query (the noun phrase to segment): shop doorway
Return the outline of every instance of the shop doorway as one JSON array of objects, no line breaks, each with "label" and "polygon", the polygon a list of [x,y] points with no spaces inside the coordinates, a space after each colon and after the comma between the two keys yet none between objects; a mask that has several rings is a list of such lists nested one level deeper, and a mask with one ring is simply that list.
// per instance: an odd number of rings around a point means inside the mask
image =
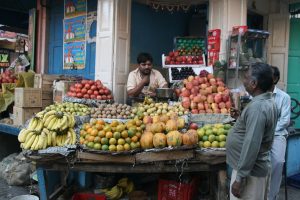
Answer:
[{"label": "shop doorway", "polygon": [[[154,57],[154,68],[162,72],[163,76],[168,80],[168,70],[162,68],[162,54],[167,54],[174,49],[175,37],[186,37],[191,36],[196,37],[207,38],[207,33],[208,23],[207,19],[208,13],[208,4],[198,1],[201,3],[190,5],[189,9],[185,10],[181,7],[177,9],[171,6],[167,7],[164,3],[158,3],[154,5],[149,4],[149,1],[143,0],[133,0],[131,10],[131,26],[130,59],[130,67],[129,71],[135,69],[137,61],[136,62],[137,55],[141,52],[149,52]],[[170,5],[173,5],[170,0]]]},{"label": "shop doorway", "polygon": [[[289,43],[288,64],[288,73],[287,86],[287,90],[290,96],[300,101],[300,81],[299,77],[300,67],[300,36],[299,38],[300,32],[300,3],[296,4],[292,4],[290,7],[290,11],[291,15],[290,20],[290,36]],[[298,118],[295,122],[295,127],[300,128],[300,119]]]},{"label": "shop doorway", "polygon": [[[73,75],[83,77],[89,79],[94,79],[95,75],[95,61],[96,43],[95,41],[89,42],[88,39],[86,40],[85,59],[84,69],[63,69],[64,61],[64,54],[63,50],[64,46],[64,22],[63,24],[64,16],[64,0],[51,1],[50,6],[50,24],[49,31],[50,29],[49,38],[49,42],[48,46],[49,50],[48,65],[48,74],[56,74]],[[87,3],[87,13],[89,13],[97,10],[97,0],[88,0]],[[96,36],[96,23],[92,23],[88,30],[90,31],[85,34],[89,34],[87,38],[91,38]]]}]

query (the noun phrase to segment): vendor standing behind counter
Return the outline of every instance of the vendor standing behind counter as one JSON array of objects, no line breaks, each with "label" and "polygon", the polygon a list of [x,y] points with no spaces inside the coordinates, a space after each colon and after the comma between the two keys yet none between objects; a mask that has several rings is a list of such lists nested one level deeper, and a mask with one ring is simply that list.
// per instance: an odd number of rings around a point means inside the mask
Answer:
[{"label": "vendor standing behind counter", "polygon": [[152,69],[153,58],[152,57],[149,53],[140,53],[137,58],[137,63],[139,64],[138,68],[129,73],[127,84],[127,93],[130,98],[147,96],[148,95],[152,97],[156,97],[155,89],[158,88],[167,88],[168,84],[165,79],[162,75],[158,70]]}]

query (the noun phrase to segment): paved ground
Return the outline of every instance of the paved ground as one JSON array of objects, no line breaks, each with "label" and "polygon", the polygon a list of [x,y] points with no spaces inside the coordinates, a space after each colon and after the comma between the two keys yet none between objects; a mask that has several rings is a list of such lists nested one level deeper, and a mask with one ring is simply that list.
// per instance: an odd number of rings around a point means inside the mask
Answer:
[{"label": "paved ground", "polygon": [[[8,186],[5,181],[6,180],[0,179],[0,200],[8,200],[16,196],[26,194],[30,194],[30,193],[35,191],[36,190],[33,188],[37,186],[30,187],[26,187]],[[292,187],[289,186],[288,189],[288,200],[299,200],[300,198],[300,189],[299,189]],[[285,200],[284,195],[284,187],[282,187],[280,191],[280,196],[278,200]]]}]

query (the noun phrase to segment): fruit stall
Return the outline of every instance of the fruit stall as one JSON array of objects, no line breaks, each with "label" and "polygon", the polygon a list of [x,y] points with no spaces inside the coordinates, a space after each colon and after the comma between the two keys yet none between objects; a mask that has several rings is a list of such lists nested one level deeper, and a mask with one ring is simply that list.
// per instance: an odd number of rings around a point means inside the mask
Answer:
[{"label": "fruit stall", "polygon": [[[215,78],[211,73],[201,70],[200,75],[190,76],[174,85],[174,92],[178,97],[178,101],[161,101],[146,97],[144,101],[131,106],[113,102],[113,93],[99,81],[81,80],[63,81],[64,89],[59,93],[60,87],[54,87],[53,96],[57,101],[43,107],[38,107],[33,117],[29,117],[20,128],[18,139],[24,155],[27,159],[36,163],[39,188],[40,188],[40,199],[55,199],[68,188],[68,180],[71,174],[77,172],[76,179],[81,187],[86,187],[92,182],[90,173],[123,174],[118,180],[109,185],[96,187],[88,194],[74,194],[73,198],[77,195],[96,195],[110,199],[118,199],[142,193],[147,197],[154,197],[159,199],[170,198],[171,185],[176,185],[175,199],[183,195],[188,199],[200,192],[195,189],[196,182],[206,180],[209,187],[205,194],[199,191],[205,196],[211,199],[220,199],[227,194],[225,152],[226,137],[232,125],[232,119],[229,114],[232,105],[229,90],[221,79]],[[175,174],[175,178],[165,178],[157,177],[154,182],[158,185],[151,191],[144,191],[144,187],[140,186],[139,181],[131,178],[128,174],[147,176],[155,174]],[[189,178],[183,183],[180,177],[187,175],[203,174],[207,177],[197,179]],[[20,95],[24,95],[21,102],[15,101],[16,105],[26,106],[27,93],[23,91]],[[32,88],[31,91],[47,88],[48,81],[43,81],[43,83],[35,84],[38,88]],[[62,176],[61,180],[54,181],[54,171]],[[36,104],[41,104],[42,100],[36,100]],[[59,183],[60,187],[53,187]],[[40,90],[39,95],[44,94]],[[186,189],[182,188],[186,184]]]}]

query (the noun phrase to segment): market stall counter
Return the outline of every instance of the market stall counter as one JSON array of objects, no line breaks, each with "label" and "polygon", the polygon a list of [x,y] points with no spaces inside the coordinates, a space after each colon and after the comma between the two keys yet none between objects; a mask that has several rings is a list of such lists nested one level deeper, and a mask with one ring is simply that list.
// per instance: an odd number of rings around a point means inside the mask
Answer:
[{"label": "market stall counter", "polygon": [[142,152],[131,155],[124,155],[97,154],[77,151],[76,158],[72,163],[65,161],[69,159],[61,159],[49,162],[43,162],[36,161],[38,170],[38,176],[40,191],[40,195],[41,199],[55,199],[63,190],[67,188],[66,178],[62,178],[60,184],[62,185],[50,195],[46,187],[47,185],[46,180],[51,183],[51,176],[47,176],[49,171],[58,171],[63,172],[62,175],[67,174],[71,171],[75,171],[80,172],[79,180],[82,186],[86,186],[87,182],[87,172],[118,173],[126,174],[137,173],[145,174],[154,173],[192,173],[205,172],[209,173],[210,199],[222,199],[227,196],[226,177],[225,151],[221,150],[211,149],[195,150],[197,149],[187,149],[183,150],[177,150],[154,152]]}]

